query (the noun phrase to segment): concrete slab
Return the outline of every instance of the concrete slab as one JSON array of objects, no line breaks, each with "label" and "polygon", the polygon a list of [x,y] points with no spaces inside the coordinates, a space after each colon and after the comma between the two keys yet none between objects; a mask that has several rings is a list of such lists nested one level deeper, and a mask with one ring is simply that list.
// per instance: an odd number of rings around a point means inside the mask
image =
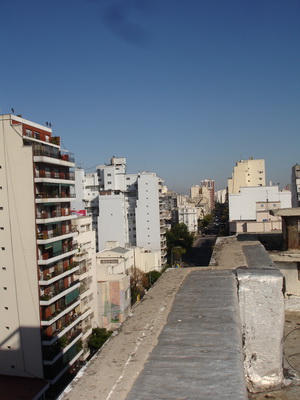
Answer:
[{"label": "concrete slab", "polygon": [[142,372],[133,387],[126,400],[170,399],[213,400],[220,397],[224,400],[246,400],[247,396],[242,357],[242,346],[235,274],[230,271],[197,271],[190,274],[177,294],[166,324],[159,337],[158,344],[152,352]]}]

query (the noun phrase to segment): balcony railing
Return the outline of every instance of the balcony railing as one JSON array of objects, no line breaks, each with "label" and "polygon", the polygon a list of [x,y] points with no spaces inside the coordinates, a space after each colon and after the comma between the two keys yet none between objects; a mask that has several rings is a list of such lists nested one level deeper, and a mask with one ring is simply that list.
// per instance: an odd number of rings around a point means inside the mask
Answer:
[{"label": "balcony railing", "polygon": [[55,265],[54,267],[54,271],[45,273],[40,272],[40,280],[46,281],[51,279],[64,273],[67,271],[70,271],[78,266],[78,263],[76,262],[72,262],[66,267]]},{"label": "balcony railing", "polygon": [[75,173],[73,172],[56,172],[52,171],[38,170],[40,171],[36,171],[36,173],[35,177],[38,178],[61,179],[59,180],[75,180]]},{"label": "balcony railing", "polygon": [[42,260],[48,260],[48,259],[56,257],[69,252],[77,250],[78,246],[77,242],[73,244],[69,244],[66,246],[61,250],[55,252],[50,250],[50,251],[45,252],[42,254],[41,255],[39,259]]},{"label": "balcony railing", "polygon": [[40,295],[40,300],[43,301],[47,301],[55,297],[61,293],[69,289],[73,286],[78,284],[79,282],[79,280],[75,280],[67,287],[62,287],[55,290],[55,289],[47,291],[47,292]]},{"label": "balcony railing", "polygon": [[76,228],[70,225],[68,225],[63,228],[65,229],[60,228],[56,228],[48,231],[45,231],[38,233],[38,239],[41,240],[45,240],[54,238],[59,236],[66,235],[68,234],[77,232]]},{"label": "balcony railing", "polygon": [[45,219],[61,217],[65,216],[69,216],[71,215],[71,211],[70,208],[58,208],[51,210],[47,210],[41,211],[37,210],[37,214],[36,218],[39,219]]},{"label": "balcony railing", "polygon": [[33,151],[33,155],[36,156],[41,156],[55,158],[60,160],[67,161],[73,163],[74,163],[74,154],[70,153],[63,153],[54,148],[43,146],[45,148],[35,148]]},{"label": "balcony railing", "polygon": [[44,192],[39,192],[41,193],[37,193],[35,197],[37,198],[35,199],[39,199],[46,198],[44,199],[53,198],[74,198],[77,196],[73,193],[74,194],[68,193],[62,193]]}]

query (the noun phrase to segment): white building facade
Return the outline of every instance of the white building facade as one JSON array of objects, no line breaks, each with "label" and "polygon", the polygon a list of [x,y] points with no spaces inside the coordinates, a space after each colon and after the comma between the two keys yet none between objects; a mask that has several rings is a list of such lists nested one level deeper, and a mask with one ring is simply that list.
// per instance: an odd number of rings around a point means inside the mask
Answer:
[{"label": "white building facade", "polygon": [[92,217],[79,217],[71,221],[72,225],[78,234],[74,240],[78,247],[77,252],[74,256],[74,262],[77,263],[78,267],[76,274],[80,283],[79,289],[80,295],[80,303],[77,311],[80,315],[81,320],[82,338],[81,337],[83,353],[81,357],[82,362],[86,361],[90,354],[90,350],[88,346],[88,340],[92,332],[92,328],[99,325],[98,314],[97,286],[96,265],[96,256],[95,233],[92,229]]},{"label": "white building facade", "polygon": [[[162,213],[160,196],[163,181],[153,172],[141,172],[137,174],[126,174],[126,159],[121,157],[113,157],[109,165],[99,165],[93,177],[92,185],[87,185],[88,175],[84,179],[82,170],[76,172],[76,188],[77,198],[73,205],[73,209],[79,209],[82,205],[93,218],[93,223],[97,228],[97,251],[104,250],[107,241],[118,241],[121,246],[131,245],[136,246],[141,246],[150,251],[161,251],[161,262],[165,263],[166,250],[165,229]],[[94,185],[96,175],[98,180],[98,185]]]},{"label": "white building facade", "polygon": [[281,219],[270,215],[269,211],[278,209],[291,207],[291,192],[286,190],[280,191],[278,186],[265,186],[263,187],[241,187],[239,194],[229,194],[229,216],[230,230],[232,233],[241,232],[267,232],[281,229]]}]

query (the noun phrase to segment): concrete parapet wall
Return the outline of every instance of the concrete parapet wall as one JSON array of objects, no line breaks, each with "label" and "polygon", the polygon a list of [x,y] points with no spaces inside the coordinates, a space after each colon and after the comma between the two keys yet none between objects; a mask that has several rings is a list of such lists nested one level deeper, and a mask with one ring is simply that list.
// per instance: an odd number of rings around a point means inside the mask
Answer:
[{"label": "concrete parapet wall", "polygon": [[218,239],[215,246],[210,266],[219,269],[232,269],[236,271],[238,288],[239,305],[241,317],[241,327],[243,338],[244,370],[249,390],[254,391],[261,391],[280,386],[284,384],[283,367],[283,346],[285,311],[285,302],[283,290],[284,278],[282,274],[276,267],[262,244],[257,240],[255,235],[238,235]]},{"label": "concrete parapet wall", "polygon": [[245,373],[250,391],[258,391],[282,385],[284,380],[283,373],[283,351],[284,317],[285,314],[283,288],[283,276],[277,269],[240,269],[236,270],[239,288],[238,290],[243,339],[244,365]]}]

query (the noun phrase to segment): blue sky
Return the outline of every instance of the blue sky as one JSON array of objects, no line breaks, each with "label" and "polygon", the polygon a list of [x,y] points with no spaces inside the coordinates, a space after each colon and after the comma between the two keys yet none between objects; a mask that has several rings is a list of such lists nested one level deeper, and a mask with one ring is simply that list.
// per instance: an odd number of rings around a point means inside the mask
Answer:
[{"label": "blue sky", "polygon": [[187,193],[190,186],[206,178],[215,179],[217,189],[225,188],[236,161],[253,157],[266,159],[267,179],[283,186],[290,182],[291,167],[300,160],[300,0],[130,0],[0,0],[1,17],[0,112],[9,114],[11,107],[25,118],[43,124],[49,120],[52,124],[54,135],[61,136],[64,146],[75,154],[77,164],[87,169],[109,161],[112,156],[126,156],[129,173],[145,170],[158,172],[170,189]]}]

